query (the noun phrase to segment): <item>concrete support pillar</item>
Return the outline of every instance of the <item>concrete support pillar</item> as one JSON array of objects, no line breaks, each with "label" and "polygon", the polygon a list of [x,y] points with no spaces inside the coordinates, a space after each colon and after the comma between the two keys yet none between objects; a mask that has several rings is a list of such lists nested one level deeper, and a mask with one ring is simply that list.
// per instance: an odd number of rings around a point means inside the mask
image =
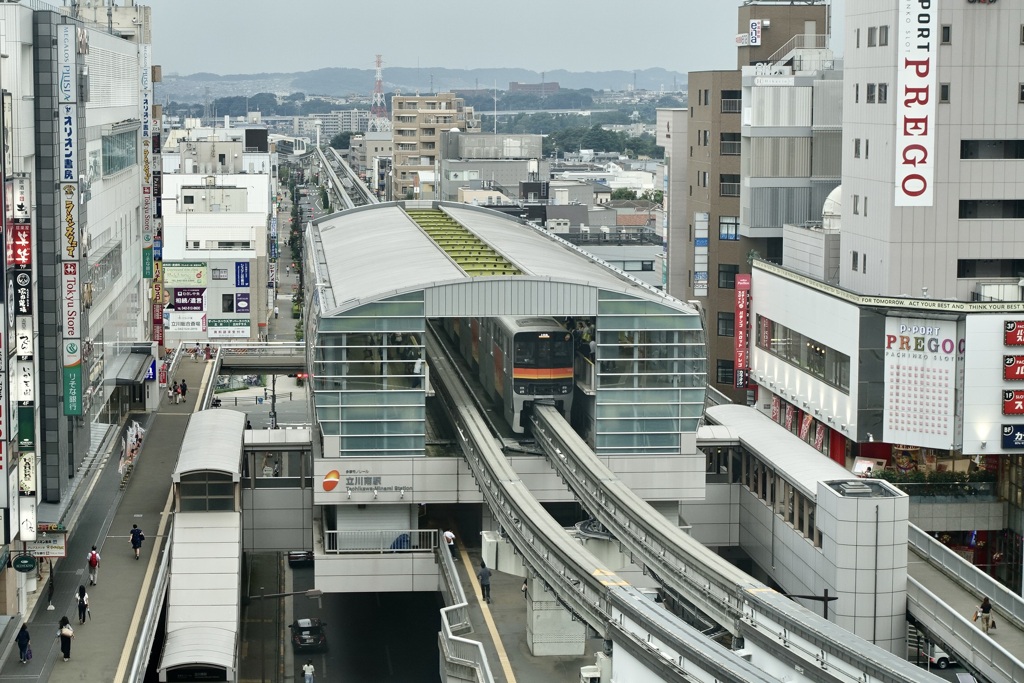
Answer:
[{"label": "concrete support pillar", "polygon": [[527,640],[531,653],[535,656],[548,656],[557,655],[582,656],[585,652],[587,629],[585,623],[573,620],[571,613],[566,610],[555,600],[554,595],[545,591],[543,581],[530,577],[528,581],[527,602]]}]

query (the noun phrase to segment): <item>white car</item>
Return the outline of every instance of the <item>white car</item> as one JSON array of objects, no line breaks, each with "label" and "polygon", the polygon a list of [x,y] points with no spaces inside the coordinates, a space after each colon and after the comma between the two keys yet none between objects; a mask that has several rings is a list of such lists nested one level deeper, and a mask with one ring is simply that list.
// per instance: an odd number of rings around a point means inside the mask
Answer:
[{"label": "white car", "polygon": [[918,656],[923,657],[927,657],[931,665],[935,666],[940,669],[945,669],[951,664],[956,662],[954,658],[934,643],[930,643],[920,642],[917,649]]}]

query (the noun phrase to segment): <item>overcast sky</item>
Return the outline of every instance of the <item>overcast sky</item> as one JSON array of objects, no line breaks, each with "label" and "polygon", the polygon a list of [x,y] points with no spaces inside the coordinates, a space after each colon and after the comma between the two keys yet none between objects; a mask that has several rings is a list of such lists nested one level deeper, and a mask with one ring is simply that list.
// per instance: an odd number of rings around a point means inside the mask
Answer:
[{"label": "overcast sky", "polygon": [[[358,3],[330,0],[140,0],[152,7],[154,56],[166,73],[189,74],[202,71],[223,74],[305,71],[329,67],[373,68],[375,54],[382,54],[386,66],[465,68],[515,67],[543,71],[562,69],[573,71],[629,70],[660,67],[680,72],[734,67],[738,0],[525,0],[496,4],[482,2],[471,5],[394,0],[390,3]],[[833,16],[840,21],[843,0],[833,0]]]}]

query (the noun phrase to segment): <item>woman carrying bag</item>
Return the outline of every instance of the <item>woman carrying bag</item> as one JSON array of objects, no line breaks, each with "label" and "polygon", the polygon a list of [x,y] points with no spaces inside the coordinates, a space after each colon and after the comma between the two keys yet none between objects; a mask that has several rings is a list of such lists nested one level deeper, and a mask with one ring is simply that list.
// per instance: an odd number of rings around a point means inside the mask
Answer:
[{"label": "woman carrying bag", "polygon": [[71,647],[71,642],[74,637],[74,632],[66,615],[60,619],[58,635],[60,641],[61,651],[65,662],[70,661]]}]

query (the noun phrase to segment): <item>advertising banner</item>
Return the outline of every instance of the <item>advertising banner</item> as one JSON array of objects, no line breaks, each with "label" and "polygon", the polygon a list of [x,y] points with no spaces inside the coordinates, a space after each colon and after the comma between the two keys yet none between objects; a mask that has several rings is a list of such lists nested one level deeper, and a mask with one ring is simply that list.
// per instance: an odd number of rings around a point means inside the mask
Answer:
[{"label": "advertising banner", "polygon": [[26,451],[35,448],[35,439],[34,406],[19,406],[18,411],[18,445],[23,457],[27,455]]},{"label": "advertising banner", "polygon": [[1019,381],[1024,380],[1024,356],[1018,355],[1005,355],[1003,358],[1003,379],[1010,381]]},{"label": "advertising banner", "polygon": [[154,277],[154,264],[155,260],[154,249],[153,247],[144,247],[142,250],[142,255],[143,259],[142,264],[142,277],[146,279],[150,279]]},{"label": "advertising banner", "polygon": [[69,103],[77,101],[78,83],[78,76],[76,62],[77,49],[76,38],[76,26],[72,24],[62,24],[57,27],[57,54],[58,88],[58,103]]},{"label": "advertising banner", "polygon": [[887,443],[907,443],[929,448],[948,449],[956,434],[957,367],[964,354],[964,340],[955,323],[949,321],[899,317],[885,319],[884,364],[883,441]]},{"label": "advertising banner", "polygon": [[1002,413],[1005,415],[1024,415],[1024,390],[1004,390],[1002,399]]},{"label": "advertising banner", "polygon": [[34,496],[36,492],[37,482],[35,455],[34,453],[22,453],[19,459],[19,493],[23,496]]},{"label": "advertising banner", "polygon": [[15,176],[9,180],[10,193],[7,214],[7,218],[14,220],[16,222],[28,222],[30,219],[31,201],[31,182],[29,177],[25,176]]},{"label": "advertising banner", "polygon": [[31,360],[20,360],[16,362],[15,371],[16,400],[20,406],[31,406],[34,401],[34,366]]},{"label": "advertising banner", "polygon": [[1024,448],[1024,424],[1004,424],[1002,427],[1002,434],[1001,445],[1003,449],[1020,449]]},{"label": "advertising banner", "polygon": [[80,293],[79,264],[75,262],[63,262],[61,268],[60,311],[62,337],[68,339],[80,339]]},{"label": "advertising banner", "polygon": [[235,293],[235,313],[250,313],[250,293]]},{"label": "advertising banner", "polygon": [[164,287],[186,286],[206,286],[208,282],[208,264],[204,262],[181,262],[163,261],[162,265],[163,283]]},{"label": "advertising banner", "polygon": [[59,116],[61,148],[60,180],[62,182],[79,183],[79,174],[77,158],[77,104],[61,104],[59,110]]},{"label": "advertising banner", "polygon": [[174,289],[173,300],[173,306],[176,311],[183,312],[200,312],[205,311],[206,296],[205,298],[206,288],[192,288],[188,287],[184,288],[179,287]]},{"label": "advertising banner", "polygon": [[82,364],[80,344],[77,340],[65,340],[63,344],[63,377],[64,399],[64,414],[70,416],[82,416]]},{"label": "advertising banner", "polygon": [[31,316],[33,312],[32,285],[31,271],[25,270],[15,270],[10,273],[10,281],[13,286],[13,301],[8,304],[13,303],[13,307],[16,315],[23,316]]},{"label": "advertising banner", "polygon": [[247,317],[246,319],[210,319],[208,322],[208,334],[210,338],[248,338],[250,335],[250,321]]},{"label": "advertising banner", "polygon": [[79,225],[79,199],[78,186],[77,182],[63,182],[60,187],[63,205],[63,210],[61,216],[61,238],[59,242],[61,246],[61,260],[66,261],[78,261],[80,249],[78,237]]},{"label": "advertising banner", "polygon": [[736,274],[735,279],[734,347],[734,388],[744,388],[748,386],[749,366],[749,348],[748,344],[751,274]]},{"label": "advertising banner", "polygon": [[32,358],[34,354],[33,345],[33,322],[31,317],[16,317],[15,331],[16,343],[16,354],[19,359],[24,358]]},{"label": "advertising banner", "polygon": [[1024,320],[1009,320],[1004,322],[1004,345],[1009,346],[1024,346]]},{"label": "advertising banner", "polygon": [[925,3],[918,0],[898,0],[898,28],[896,37],[898,70],[895,101],[897,109],[895,164],[895,206],[933,206],[932,182],[935,162],[935,103],[938,98],[936,83],[938,41],[925,36],[933,36],[939,22],[938,3]]},{"label": "advertising banner", "polygon": [[[705,212],[695,212],[694,217],[694,236],[695,240],[694,253],[694,277],[693,284],[695,296],[708,296],[708,248],[707,241],[709,237],[709,214]],[[703,246],[699,246],[701,240],[703,240]]]},{"label": "advertising banner", "polygon": [[[26,543],[25,547],[25,551],[37,558],[63,558],[67,556],[66,539],[66,532],[58,532],[50,531],[46,536]],[[34,504],[34,499],[30,498],[25,500],[31,500]]]},{"label": "advertising banner", "polygon": [[165,315],[164,326],[168,331],[177,332],[207,332],[207,317],[205,312],[187,312],[166,310]]},{"label": "advertising banner", "polygon": [[247,262],[235,262],[235,287],[250,287],[250,264]]},{"label": "advertising banner", "polygon": [[7,260],[8,266],[26,268],[32,266],[32,226],[28,223],[9,223],[7,238]]}]

